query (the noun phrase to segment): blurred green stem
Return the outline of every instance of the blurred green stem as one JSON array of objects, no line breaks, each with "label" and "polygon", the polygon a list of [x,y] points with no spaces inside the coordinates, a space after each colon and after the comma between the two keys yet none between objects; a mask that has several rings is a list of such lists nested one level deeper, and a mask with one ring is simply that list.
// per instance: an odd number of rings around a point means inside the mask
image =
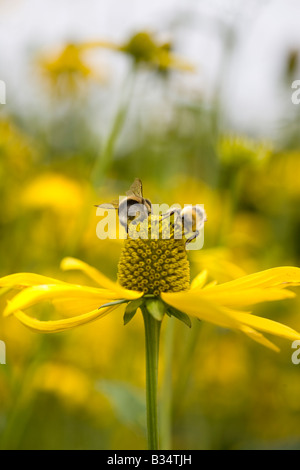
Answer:
[{"label": "blurred green stem", "polygon": [[177,417],[179,415],[184,402],[183,398],[186,394],[188,384],[194,364],[196,346],[198,345],[199,341],[199,334],[203,325],[201,321],[195,321],[193,325],[189,339],[186,343],[186,345],[183,356],[180,363],[178,371],[178,377],[174,388],[173,409],[176,413]]},{"label": "blurred green stem", "polygon": [[162,385],[160,409],[160,433],[161,437],[160,441],[162,450],[172,450],[172,431],[171,433],[172,425],[172,371],[173,369],[172,364],[174,344],[174,332],[175,320],[172,316],[168,321],[168,322],[165,334],[164,344],[165,371]]},{"label": "blurred green stem", "polygon": [[16,378],[14,384],[12,385],[13,393],[12,399],[13,405],[8,415],[5,428],[0,437],[0,450],[17,450],[21,447],[23,438],[34,411],[34,406],[37,395],[37,392],[33,386],[34,378],[39,366],[47,360],[47,353],[45,353],[45,337],[41,337],[37,344],[37,348],[34,357],[22,376],[21,383]]},{"label": "blurred green stem", "polygon": [[234,220],[235,215],[238,209],[239,201],[243,183],[243,174],[242,169],[233,169],[230,175],[228,186],[223,192],[223,215],[220,228],[218,234],[218,238],[216,244],[220,246],[226,245],[226,236],[231,233],[232,229],[232,225]]},{"label": "blurred green stem", "polygon": [[125,97],[118,110],[115,118],[113,121],[112,126],[105,143],[102,151],[93,168],[91,178],[94,184],[100,184],[103,178],[107,173],[109,169],[113,159],[116,144],[119,137],[124,126],[130,105],[134,88],[136,73],[134,68],[133,73],[129,74],[126,82],[124,87],[125,89],[124,93]]},{"label": "blurred green stem", "polygon": [[158,424],[158,402],[157,398],[158,382],[158,367],[159,345],[161,322],[156,320],[147,310],[144,306],[142,310],[144,320],[145,332],[146,365],[146,393],[147,415],[148,448],[148,450],[159,450]]}]

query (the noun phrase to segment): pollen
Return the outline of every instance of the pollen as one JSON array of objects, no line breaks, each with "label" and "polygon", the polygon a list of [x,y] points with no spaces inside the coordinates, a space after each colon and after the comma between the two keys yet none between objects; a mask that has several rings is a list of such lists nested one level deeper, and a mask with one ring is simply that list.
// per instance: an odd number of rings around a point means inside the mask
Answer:
[{"label": "pollen", "polygon": [[173,229],[168,229],[168,239],[163,239],[166,235],[161,224],[158,219],[153,221],[153,217],[141,223],[138,231],[135,226],[133,230],[129,230],[128,238],[125,242],[118,265],[118,281],[125,288],[131,290],[141,291],[148,294],[159,296],[161,292],[177,292],[189,289],[190,283],[190,268],[185,247],[185,240],[181,238],[176,239]]}]

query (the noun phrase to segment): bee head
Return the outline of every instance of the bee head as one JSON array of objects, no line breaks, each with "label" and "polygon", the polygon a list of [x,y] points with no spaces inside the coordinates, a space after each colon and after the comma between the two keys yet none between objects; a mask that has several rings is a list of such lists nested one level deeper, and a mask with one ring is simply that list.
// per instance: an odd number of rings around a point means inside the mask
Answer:
[{"label": "bee head", "polygon": [[149,217],[149,213],[151,212],[151,202],[147,199],[140,198],[136,196],[131,196],[126,198],[120,203],[118,212],[119,216],[120,222],[123,226],[127,228],[129,223],[134,220],[138,220],[140,222]]}]

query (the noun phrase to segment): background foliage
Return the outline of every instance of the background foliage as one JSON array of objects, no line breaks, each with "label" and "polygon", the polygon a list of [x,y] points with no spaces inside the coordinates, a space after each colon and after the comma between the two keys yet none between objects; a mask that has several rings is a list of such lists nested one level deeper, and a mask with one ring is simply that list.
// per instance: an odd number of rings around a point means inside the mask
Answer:
[{"label": "background foliage", "polygon": [[[224,69],[219,72],[214,93],[209,98],[189,84],[194,74],[201,73],[191,61],[177,53],[175,45],[135,24],[135,30],[120,42],[107,42],[99,32],[100,44],[81,47],[81,38],[52,47],[35,47],[25,58],[32,70],[37,88],[32,107],[25,111],[13,103],[0,107],[0,233],[0,276],[15,272],[35,272],[80,283],[87,281],[78,274],[61,274],[59,265],[63,256],[75,256],[95,266],[112,278],[116,277],[121,242],[112,240],[100,241],[96,236],[97,219],[94,204],[107,202],[126,191],[136,176],[143,180],[145,194],[152,202],[173,204],[204,203],[207,214],[204,250],[189,254],[193,275],[206,267],[211,278],[221,282],[252,272],[279,265],[299,265],[300,181],[299,117],[296,110],[284,125],[285,114],[270,132],[262,127],[259,135],[232,126],[223,111],[220,90],[227,91],[224,73],[239,42],[233,41],[223,54]],[[121,311],[117,310],[113,315],[74,331],[51,336],[37,336],[13,320],[0,318],[0,338],[7,344],[7,366],[0,366],[0,447],[6,449],[142,449],[146,446],[145,429],[143,330],[139,316],[123,328]],[[298,367],[291,362],[291,344],[282,341],[282,352],[277,355],[231,332],[195,322],[191,330],[178,322],[171,324],[166,320],[163,329],[160,377],[161,412],[165,446],[185,449],[300,448],[300,377]],[[256,312],[300,329],[299,300],[295,299],[255,308]],[[278,51],[282,62],[281,93],[288,93],[292,79],[297,78],[297,43],[287,51]],[[109,87],[120,65],[125,69],[117,89]],[[41,314],[54,317],[55,313],[49,304]],[[170,344],[169,330],[174,330],[174,345]],[[230,38],[235,26],[234,22],[225,34]],[[7,298],[0,296],[0,306],[2,311]],[[171,419],[173,433],[168,437],[168,424]],[[214,26],[221,35],[222,27],[217,20]],[[171,383],[173,387],[172,401],[168,398]],[[87,34],[85,44],[92,39]]]}]

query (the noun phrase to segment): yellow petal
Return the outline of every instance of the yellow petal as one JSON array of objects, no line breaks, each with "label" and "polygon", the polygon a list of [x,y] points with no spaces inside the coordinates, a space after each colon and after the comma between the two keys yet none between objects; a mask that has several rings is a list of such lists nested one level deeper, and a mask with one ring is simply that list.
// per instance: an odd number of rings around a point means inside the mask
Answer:
[{"label": "yellow petal", "polygon": [[44,301],[61,298],[84,299],[88,301],[93,300],[99,301],[99,307],[103,304],[109,301],[118,300],[120,297],[114,292],[103,289],[79,286],[70,284],[65,284],[63,285],[47,285],[35,286],[25,289],[15,296],[8,304],[4,312],[4,316],[8,316],[16,311],[25,309],[39,302]]},{"label": "yellow petal", "polygon": [[198,262],[200,266],[204,266],[208,271],[212,277],[220,282],[225,282],[245,276],[247,273],[242,269],[231,261],[232,253],[227,249],[223,248],[219,248],[209,249],[198,251],[200,252],[195,253],[195,262]]},{"label": "yellow petal", "polygon": [[71,257],[67,257],[62,260],[61,265],[61,270],[79,270],[83,272],[103,288],[109,289],[113,290],[116,284],[108,278],[95,268],[90,266],[86,263],[80,260]]},{"label": "yellow petal", "polygon": [[223,306],[236,308],[251,305],[262,302],[280,300],[295,297],[296,294],[288,290],[269,288],[251,288],[243,290],[237,290],[235,291],[230,289],[229,291],[216,289],[220,286],[212,286],[208,289],[204,289],[199,292],[199,300],[201,295],[202,298]]},{"label": "yellow petal", "polygon": [[28,287],[36,285],[51,284],[65,284],[64,282],[55,279],[40,275],[31,273],[17,273],[0,278],[0,287],[10,287],[21,288]]},{"label": "yellow petal", "polygon": [[255,330],[261,331],[285,338],[291,340],[300,339],[300,333],[285,325],[268,319],[252,315],[245,312],[233,310],[217,304],[212,301],[202,297],[202,291],[190,291],[178,293],[165,293],[161,294],[162,299],[167,303],[180,310],[190,315],[217,325],[223,327],[242,331],[256,341],[272,349],[277,350],[277,347]]},{"label": "yellow petal", "polygon": [[66,270],[79,270],[83,272],[98,284],[102,287],[113,291],[119,294],[119,298],[130,299],[135,299],[140,297],[143,294],[141,293],[124,289],[118,284],[112,281],[95,268],[90,266],[82,261],[71,257],[67,257],[62,260],[61,265],[61,269]]},{"label": "yellow petal", "polygon": [[205,285],[203,289],[206,290],[204,289],[208,289],[217,285],[219,283],[215,280],[213,281],[212,281],[206,285]]},{"label": "yellow petal", "polygon": [[202,298],[199,301],[198,291],[187,291],[189,292],[171,293],[162,293],[161,296],[166,303],[187,314],[202,320],[207,321],[222,327],[234,329],[239,327],[239,322],[233,317],[227,314],[227,312],[219,306]]},{"label": "yellow petal", "polygon": [[161,67],[169,68],[173,68],[177,70],[185,71],[190,72],[194,72],[196,71],[196,67],[192,64],[183,59],[182,58],[169,53],[170,52],[166,51],[160,50],[158,56],[158,60]]},{"label": "yellow petal", "polygon": [[204,285],[207,279],[208,272],[206,271],[208,270],[204,270],[198,274],[193,280],[191,284],[191,289],[201,289]]},{"label": "yellow petal", "polygon": [[61,313],[65,317],[79,315],[84,313],[90,311],[100,307],[98,299],[82,299],[74,298],[69,298],[63,298],[53,299],[52,302],[56,310]]},{"label": "yellow petal", "polygon": [[55,333],[65,331],[85,324],[96,320],[103,317],[118,307],[119,306],[112,306],[101,310],[97,309],[85,314],[77,316],[73,318],[54,321],[41,321],[31,317],[27,315],[21,311],[16,311],[14,315],[21,323],[32,330],[36,332],[49,333]]},{"label": "yellow petal", "polygon": [[253,340],[266,347],[276,352],[280,352],[280,350],[276,345],[266,338],[260,333],[253,329],[247,326],[243,325],[240,328],[241,331],[248,336]]},{"label": "yellow petal", "polygon": [[300,268],[296,267],[278,267],[259,272],[236,279],[232,281],[227,282],[223,284],[219,284],[215,289],[219,291],[223,290],[230,291],[241,290],[259,287],[260,288],[284,288],[290,286],[296,286],[300,285]]},{"label": "yellow petal", "polygon": [[88,42],[82,43],[78,45],[78,48],[82,50],[88,49],[99,48],[106,48],[114,50],[119,50],[120,48],[120,46],[114,43],[107,41],[92,41]]},{"label": "yellow petal", "polygon": [[241,312],[235,313],[230,311],[230,315],[238,321],[245,325],[263,332],[268,333],[291,340],[291,341],[300,339],[300,333],[285,325],[275,321],[261,317],[255,316],[247,313]]}]

